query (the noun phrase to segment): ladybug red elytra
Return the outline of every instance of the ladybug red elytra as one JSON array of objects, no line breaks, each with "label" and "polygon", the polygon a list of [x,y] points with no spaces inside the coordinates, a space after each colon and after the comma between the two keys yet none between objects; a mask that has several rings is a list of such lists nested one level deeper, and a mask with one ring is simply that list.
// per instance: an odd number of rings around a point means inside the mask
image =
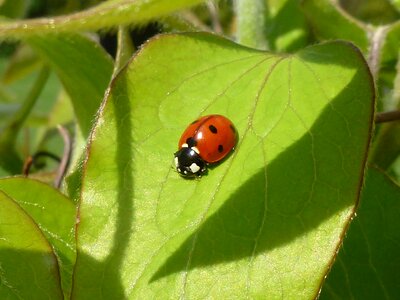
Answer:
[{"label": "ladybug red elytra", "polygon": [[206,170],[208,164],[216,163],[224,158],[232,151],[236,144],[237,140],[237,132],[232,122],[227,118],[221,115],[208,115],[200,118],[191,123],[183,133],[179,141],[178,150],[174,155],[176,169],[183,177],[200,177]]}]

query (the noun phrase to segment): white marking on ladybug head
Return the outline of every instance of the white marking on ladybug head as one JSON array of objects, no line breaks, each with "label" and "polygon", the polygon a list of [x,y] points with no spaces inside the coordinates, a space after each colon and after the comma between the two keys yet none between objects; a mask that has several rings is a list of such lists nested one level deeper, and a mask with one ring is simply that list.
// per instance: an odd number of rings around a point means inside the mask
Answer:
[{"label": "white marking on ladybug head", "polygon": [[175,166],[178,167],[179,166],[179,162],[177,157],[174,158]]},{"label": "white marking on ladybug head", "polygon": [[184,148],[188,148],[188,144],[186,143],[184,143],[184,145],[183,143],[181,147]]},{"label": "white marking on ladybug head", "polygon": [[199,149],[196,147],[191,147],[192,151],[193,149],[198,155],[200,153]]},{"label": "white marking on ladybug head", "polygon": [[192,173],[195,173],[199,171],[200,169],[200,168],[196,163],[192,163],[189,167]]},{"label": "white marking on ladybug head", "polygon": [[189,173],[185,170],[182,172],[185,174]]}]

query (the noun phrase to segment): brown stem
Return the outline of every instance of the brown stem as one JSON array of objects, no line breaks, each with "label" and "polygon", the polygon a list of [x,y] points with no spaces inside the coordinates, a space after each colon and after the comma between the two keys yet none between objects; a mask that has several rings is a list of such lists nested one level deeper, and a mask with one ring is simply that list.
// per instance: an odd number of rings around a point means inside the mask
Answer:
[{"label": "brown stem", "polygon": [[60,164],[58,168],[56,177],[54,181],[54,187],[59,188],[61,184],[63,178],[67,170],[70,161],[72,150],[72,141],[70,136],[68,132],[65,128],[60,125],[57,128],[64,142],[64,150],[62,158]]},{"label": "brown stem", "polygon": [[39,163],[38,164],[38,160],[40,157],[44,157],[51,158],[57,162],[60,162],[60,158],[54,154],[50,152],[44,151],[39,151],[32,156],[28,156],[25,161],[23,167],[22,173],[25,177],[29,176],[30,170],[32,166],[33,165],[37,167],[41,167]]},{"label": "brown stem", "polygon": [[378,78],[377,77],[379,71],[381,54],[384,41],[389,27],[387,26],[379,26],[375,28],[370,30],[368,35],[369,39],[369,51],[367,59],[371,72],[374,78]]},{"label": "brown stem", "polygon": [[22,173],[25,177],[28,177],[30,170],[31,167],[33,163],[33,157],[31,156],[29,156],[24,162]]},{"label": "brown stem", "polygon": [[220,20],[219,15],[219,11],[218,4],[213,1],[209,0],[210,1],[207,1],[206,5],[210,14],[212,25],[214,31],[219,34],[223,34],[223,30],[219,20]]},{"label": "brown stem", "polygon": [[400,110],[397,110],[393,111],[377,113],[375,116],[375,123],[381,123],[395,121],[399,121],[400,119]]}]

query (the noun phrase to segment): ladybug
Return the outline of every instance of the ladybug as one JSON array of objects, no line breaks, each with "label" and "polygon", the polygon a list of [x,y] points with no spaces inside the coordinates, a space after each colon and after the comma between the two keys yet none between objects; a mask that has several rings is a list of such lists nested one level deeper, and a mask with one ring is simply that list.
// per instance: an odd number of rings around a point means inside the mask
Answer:
[{"label": "ladybug", "polygon": [[237,141],[237,132],[232,122],[227,118],[221,115],[206,115],[192,122],[183,133],[179,141],[178,150],[174,155],[175,166],[178,173],[184,177],[199,177],[205,173],[208,164],[219,162],[231,152],[235,146]]}]

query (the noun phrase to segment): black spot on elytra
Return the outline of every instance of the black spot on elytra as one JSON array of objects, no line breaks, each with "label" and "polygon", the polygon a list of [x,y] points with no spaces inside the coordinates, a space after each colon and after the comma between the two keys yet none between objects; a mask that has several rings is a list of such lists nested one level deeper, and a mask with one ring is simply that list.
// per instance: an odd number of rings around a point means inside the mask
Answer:
[{"label": "black spot on elytra", "polygon": [[221,153],[222,153],[224,149],[223,146],[224,145],[219,145],[218,148],[218,152]]},{"label": "black spot on elytra", "polygon": [[190,137],[186,140],[186,144],[187,143],[189,148],[192,147],[196,146],[197,145],[197,141],[192,137]]},{"label": "black spot on elytra", "polygon": [[218,132],[216,127],[212,125],[209,125],[209,130],[214,134],[216,134]]}]

